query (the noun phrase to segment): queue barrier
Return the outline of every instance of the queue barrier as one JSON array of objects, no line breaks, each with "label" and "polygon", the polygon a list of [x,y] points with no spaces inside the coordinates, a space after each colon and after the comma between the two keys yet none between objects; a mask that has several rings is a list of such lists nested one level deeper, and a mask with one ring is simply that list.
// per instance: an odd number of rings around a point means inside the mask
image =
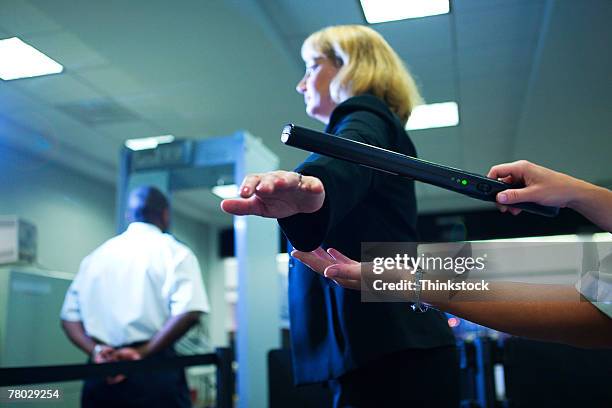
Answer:
[{"label": "queue barrier", "polygon": [[233,407],[234,381],[234,375],[232,369],[233,354],[230,348],[217,348],[214,353],[153,359],[147,359],[99,364],[84,364],[41,366],[15,367],[0,368],[0,387],[80,380],[88,378],[105,377],[120,374],[128,375],[139,372],[161,371],[191,366],[216,365],[216,395],[218,408],[229,408]]}]

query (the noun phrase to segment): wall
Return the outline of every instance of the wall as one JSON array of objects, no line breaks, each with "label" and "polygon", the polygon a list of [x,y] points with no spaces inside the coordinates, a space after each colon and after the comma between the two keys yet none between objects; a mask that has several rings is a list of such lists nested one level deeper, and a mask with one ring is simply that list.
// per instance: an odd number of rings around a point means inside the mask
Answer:
[{"label": "wall", "polygon": [[[73,172],[44,159],[40,159],[0,144],[0,214],[5,215],[15,214],[36,225],[38,232],[38,262],[44,267],[76,274],[81,260],[101,243],[115,235],[115,187],[102,182]],[[204,271],[209,252],[208,239],[208,226],[173,213],[173,224],[172,231],[178,238],[192,248],[200,260]]]}]

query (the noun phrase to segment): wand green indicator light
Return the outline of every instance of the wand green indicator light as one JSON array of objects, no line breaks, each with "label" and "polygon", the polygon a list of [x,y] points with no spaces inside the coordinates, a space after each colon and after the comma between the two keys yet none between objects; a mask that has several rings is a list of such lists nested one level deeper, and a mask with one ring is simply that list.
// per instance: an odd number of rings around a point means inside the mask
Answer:
[{"label": "wand green indicator light", "polygon": [[464,187],[465,186],[469,183],[468,182],[466,179],[462,179],[464,180],[461,180],[461,183]]}]

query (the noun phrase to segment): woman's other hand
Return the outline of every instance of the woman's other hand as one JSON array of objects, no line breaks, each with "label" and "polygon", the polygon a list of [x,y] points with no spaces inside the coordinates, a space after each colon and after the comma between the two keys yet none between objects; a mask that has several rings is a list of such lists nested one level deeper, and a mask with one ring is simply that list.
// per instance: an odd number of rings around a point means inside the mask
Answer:
[{"label": "woman's other hand", "polygon": [[341,286],[348,289],[361,290],[361,263],[355,261],[347,257],[335,249],[331,248],[326,251],[320,247],[313,252],[292,251],[291,255],[305,264],[318,273],[334,281]]}]

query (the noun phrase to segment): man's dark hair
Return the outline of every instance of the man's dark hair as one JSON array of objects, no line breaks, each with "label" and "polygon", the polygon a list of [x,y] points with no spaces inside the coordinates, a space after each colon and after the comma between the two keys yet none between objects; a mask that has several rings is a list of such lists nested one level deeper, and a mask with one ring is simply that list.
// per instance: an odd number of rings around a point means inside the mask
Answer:
[{"label": "man's dark hair", "polygon": [[127,217],[129,222],[144,222],[157,225],[162,222],[162,215],[164,211],[169,208],[169,204],[165,195],[158,189],[152,186],[140,186],[131,191],[128,202]]}]

